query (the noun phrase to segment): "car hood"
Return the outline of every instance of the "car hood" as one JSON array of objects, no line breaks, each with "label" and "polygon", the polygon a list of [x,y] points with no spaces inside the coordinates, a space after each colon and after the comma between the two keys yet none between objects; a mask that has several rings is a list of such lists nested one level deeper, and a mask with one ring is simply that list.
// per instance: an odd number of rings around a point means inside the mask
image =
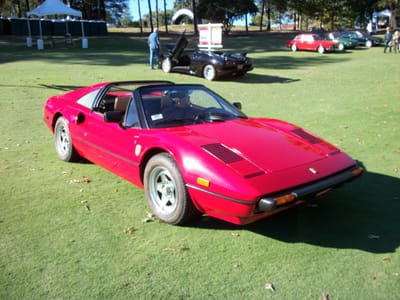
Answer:
[{"label": "car hood", "polygon": [[282,121],[270,119],[239,119],[218,123],[213,123],[190,126],[190,133],[178,129],[174,129],[175,133],[188,142],[194,144],[218,159],[228,164],[241,161],[268,172],[278,171],[283,170],[323,159],[329,156],[340,152],[336,147],[298,127]]}]

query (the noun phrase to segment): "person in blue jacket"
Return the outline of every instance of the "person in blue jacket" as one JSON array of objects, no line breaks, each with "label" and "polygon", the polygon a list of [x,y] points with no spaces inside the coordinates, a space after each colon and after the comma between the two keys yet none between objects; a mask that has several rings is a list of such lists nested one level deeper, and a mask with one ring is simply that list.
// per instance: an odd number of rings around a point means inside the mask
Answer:
[{"label": "person in blue jacket", "polygon": [[157,28],[149,35],[148,40],[148,42],[150,54],[150,65],[151,69],[153,69],[154,63],[154,58],[156,58],[157,66],[160,60],[160,46],[158,30]]}]

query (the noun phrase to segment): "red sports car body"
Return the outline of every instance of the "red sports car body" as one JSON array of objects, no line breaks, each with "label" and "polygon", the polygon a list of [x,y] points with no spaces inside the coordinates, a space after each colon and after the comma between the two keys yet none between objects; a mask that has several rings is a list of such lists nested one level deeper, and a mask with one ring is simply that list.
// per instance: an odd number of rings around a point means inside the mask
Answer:
[{"label": "red sports car body", "polygon": [[292,50],[293,52],[299,50],[315,51],[322,54],[326,51],[334,51],[339,49],[339,42],[326,39],[321,36],[317,34],[311,33],[307,33],[305,34],[299,34],[295,36],[295,38],[287,42],[286,46]]},{"label": "red sports car body", "polygon": [[44,107],[44,119],[47,126],[54,134],[57,154],[63,161],[72,161],[83,157],[144,189],[150,207],[156,216],[167,223],[178,224],[186,223],[202,213],[236,224],[247,224],[264,218],[288,208],[292,207],[352,180],[361,174],[362,170],[354,160],[331,144],[299,127],[280,120],[263,118],[250,118],[243,114],[238,103],[233,105],[202,85],[193,84],[189,85],[160,81],[124,82],[102,83],[49,98]]}]

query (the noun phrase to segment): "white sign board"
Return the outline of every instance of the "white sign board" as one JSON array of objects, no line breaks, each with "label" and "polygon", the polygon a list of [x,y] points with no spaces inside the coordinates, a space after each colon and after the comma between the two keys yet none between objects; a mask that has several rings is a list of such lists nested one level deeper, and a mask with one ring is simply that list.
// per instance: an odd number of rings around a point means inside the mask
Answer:
[{"label": "white sign board", "polygon": [[199,43],[198,47],[204,48],[208,48],[210,50],[213,48],[221,48],[223,47],[222,42],[222,30],[223,24],[219,23],[215,23],[213,24],[210,23],[206,24],[200,24],[198,25],[199,33]]}]

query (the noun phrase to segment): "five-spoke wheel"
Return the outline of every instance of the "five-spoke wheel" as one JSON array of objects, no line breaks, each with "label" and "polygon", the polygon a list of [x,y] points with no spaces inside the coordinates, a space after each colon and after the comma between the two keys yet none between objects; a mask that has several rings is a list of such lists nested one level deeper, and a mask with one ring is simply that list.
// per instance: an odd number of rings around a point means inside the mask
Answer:
[{"label": "five-spoke wheel", "polygon": [[76,151],[72,143],[71,137],[68,126],[67,121],[63,117],[59,117],[56,122],[54,129],[54,138],[55,148],[58,156],[61,160],[69,162],[72,161],[76,161],[79,159],[79,155]]},{"label": "five-spoke wheel", "polygon": [[162,70],[167,73],[171,72],[172,68],[172,62],[170,58],[165,58],[162,62]]},{"label": "five-spoke wheel", "polygon": [[151,209],[156,216],[161,220],[167,223],[174,224],[181,224],[189,221],[195,217],[198,213],[191,200],[185,186],[182,176],[174,159],[168,153],[161,153],[152,157],[146,165],[144,176],[144,182],[145,192]]},{"label": "five-spoke wheel", "polygon": [[203,77],[208,80],[211,81],[215,79],[216,77],[216,70],[214,66],[209,64],[210,65],[206,65],[203,70]]}]

